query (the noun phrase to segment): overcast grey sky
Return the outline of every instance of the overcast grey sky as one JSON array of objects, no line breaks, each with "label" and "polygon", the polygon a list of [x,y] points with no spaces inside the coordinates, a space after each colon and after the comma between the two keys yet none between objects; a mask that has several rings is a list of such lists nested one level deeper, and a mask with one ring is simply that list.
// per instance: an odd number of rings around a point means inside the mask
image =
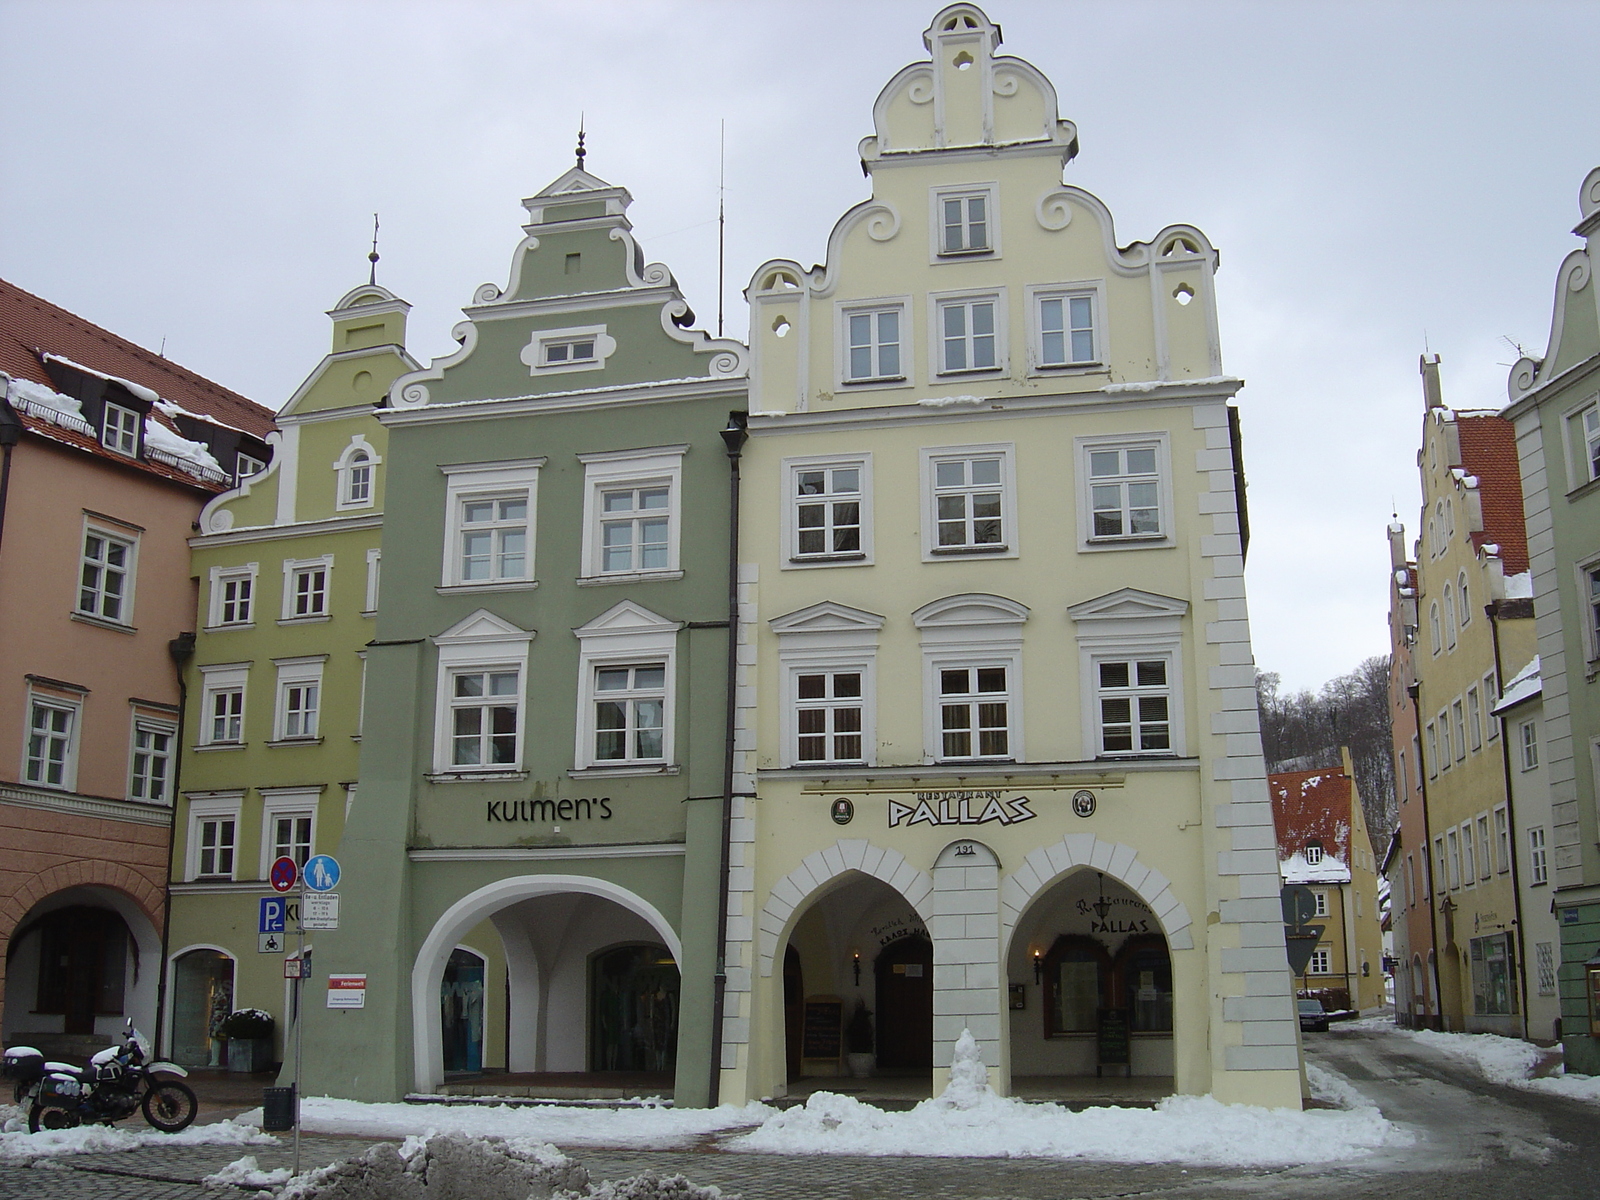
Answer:
[{"label": "overcast grey sky", "polygon": [[[382,213],[380,281],[411,301],[410,348],[422,361],[455,349],[448,332],[478,283],[504,280],[523,214],[517,203],[569,167],[580,110],[586,115],[592,171],[634,193],[633,219],[648,256],[671,266],[706,327],[716,320],[717,126],[727,120],[727,332],[744,335],[743,284],[765,258],[819,259],[837,215],[868,193],[855,155],[878,91],[901,65],[925,56],[920,35],[939,5],[932,0],[547,0],[405,3],[0,1],[0,276],[215,379],[275,409],[328,348],[327,307],[364,276],[372,211]],[[1417,361],[1425,346],[1442,355],[1447,401],[1458,407],[1502,407],[1511,339],[1540,354],[1547,339],[1556,266],[1576,242],[1577,186],[1600,160],[1593,3],[1215,3],[989,0],[1009,52],[1050,75],[1082,144],[1065,177],[1107,201],[1124,244],[1182,220],[1202,227],[1222,252],[1218,284],[1225,369],[1240,376],[1252,527],[1249,582],[1256,660],[1291,687],[1314,687],[1386,648],[1386,526],[1393,504],[1414,528],[1421,405]]]}]

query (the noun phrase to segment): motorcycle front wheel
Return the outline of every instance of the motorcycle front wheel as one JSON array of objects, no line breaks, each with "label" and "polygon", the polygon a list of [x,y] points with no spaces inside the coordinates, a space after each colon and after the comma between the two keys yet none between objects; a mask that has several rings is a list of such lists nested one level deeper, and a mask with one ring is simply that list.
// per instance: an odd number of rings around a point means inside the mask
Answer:
[{"label": "motorcycle front wheel", "polygon": [[30,1133],[69,1129],[77,1127],[81,1124],[81,1118],[76,1111],[53,1104],[41,1104],[36,1102],[30,1108],[28,1122]]},{"label": "motorcycle front wheel", "polygon": [[176,1133],[190,1125],[197,1115],[198,1102],[194,1092],[185,1084],[175,1079],[153,1080],[142,1104],[143,1115],[150,1125],[163,1133]]}]

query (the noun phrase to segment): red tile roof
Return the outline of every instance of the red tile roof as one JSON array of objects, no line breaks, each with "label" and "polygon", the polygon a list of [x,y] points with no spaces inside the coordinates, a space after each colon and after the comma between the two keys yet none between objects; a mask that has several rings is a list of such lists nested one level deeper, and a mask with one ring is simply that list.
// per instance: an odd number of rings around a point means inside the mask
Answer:
[{"label": "red tile roof", "polygon": [[1513,575],[1529,571],[1529,563],[1519,463],[1513,427],[1510,422],[1497,415],[1457,415],[1457,423],[1463,470],[1477,477],[1484,524],[1483,532],[1471,534],[1474,547],[1497,543],[1505,575]]},{"label": "red tile roof", "polygon": [[1304,850],[1308,840],[1320,840],[1325,856],[1333,857],[1350,867],[1352,781],[1339,767],[1319,770],[1270,774],[1267,779],[1272,801],[1280,863]]},{"label": "red tile roof", "polygon": [[[54,389],[41,357],[49,353],[147,388],[188,411],[262,439],[275,428],[272,412],[240,395],[7,282],[0,279],[0,372]],[[197,477],[149,457],[136,462],[103,447],[91,431],[79,431],[68,422],[45,420],[20,411],[25,427],[53,441],[175,481],[194,485]],[[152,410],[151,418],[178,432],[168,415]],[[220,490],[214,482],[202,481],[207,490]]]}]

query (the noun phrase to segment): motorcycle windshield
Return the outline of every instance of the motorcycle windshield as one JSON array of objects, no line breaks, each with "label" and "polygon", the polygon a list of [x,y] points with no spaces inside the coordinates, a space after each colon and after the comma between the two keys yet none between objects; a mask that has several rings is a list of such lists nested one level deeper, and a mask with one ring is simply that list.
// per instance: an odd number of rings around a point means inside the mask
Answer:
[{"label": "motorcycle windshield", "polygon": [[150,1041],[136,1029],[131,1030],[131,1036],[139,1051],[142,1061],[148,1061],[152,1056],[152,1047]]}]

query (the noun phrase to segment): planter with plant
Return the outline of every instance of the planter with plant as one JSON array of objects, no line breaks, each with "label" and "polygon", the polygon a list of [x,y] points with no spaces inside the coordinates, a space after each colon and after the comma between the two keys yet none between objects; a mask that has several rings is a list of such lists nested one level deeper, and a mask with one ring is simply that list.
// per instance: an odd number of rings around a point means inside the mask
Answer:
[{"label": "planter with plant", "polygon": [[852,1076],[858,1078],[870,1078],[875,1068],[874,1034],[870,1010],[866,1007],[864,1000],[858,999],[854,1010],[846,1026],[847,1063]]},{"label": "planter with plant", "polygon": [[220,1023],[217,1035],[228,1040],[228,1070],[232,1073],[252,1073],[269,1070],[273,1062],[273,1042],[274,1018],[263,1010],[251,1008],[236,1010]]}]

